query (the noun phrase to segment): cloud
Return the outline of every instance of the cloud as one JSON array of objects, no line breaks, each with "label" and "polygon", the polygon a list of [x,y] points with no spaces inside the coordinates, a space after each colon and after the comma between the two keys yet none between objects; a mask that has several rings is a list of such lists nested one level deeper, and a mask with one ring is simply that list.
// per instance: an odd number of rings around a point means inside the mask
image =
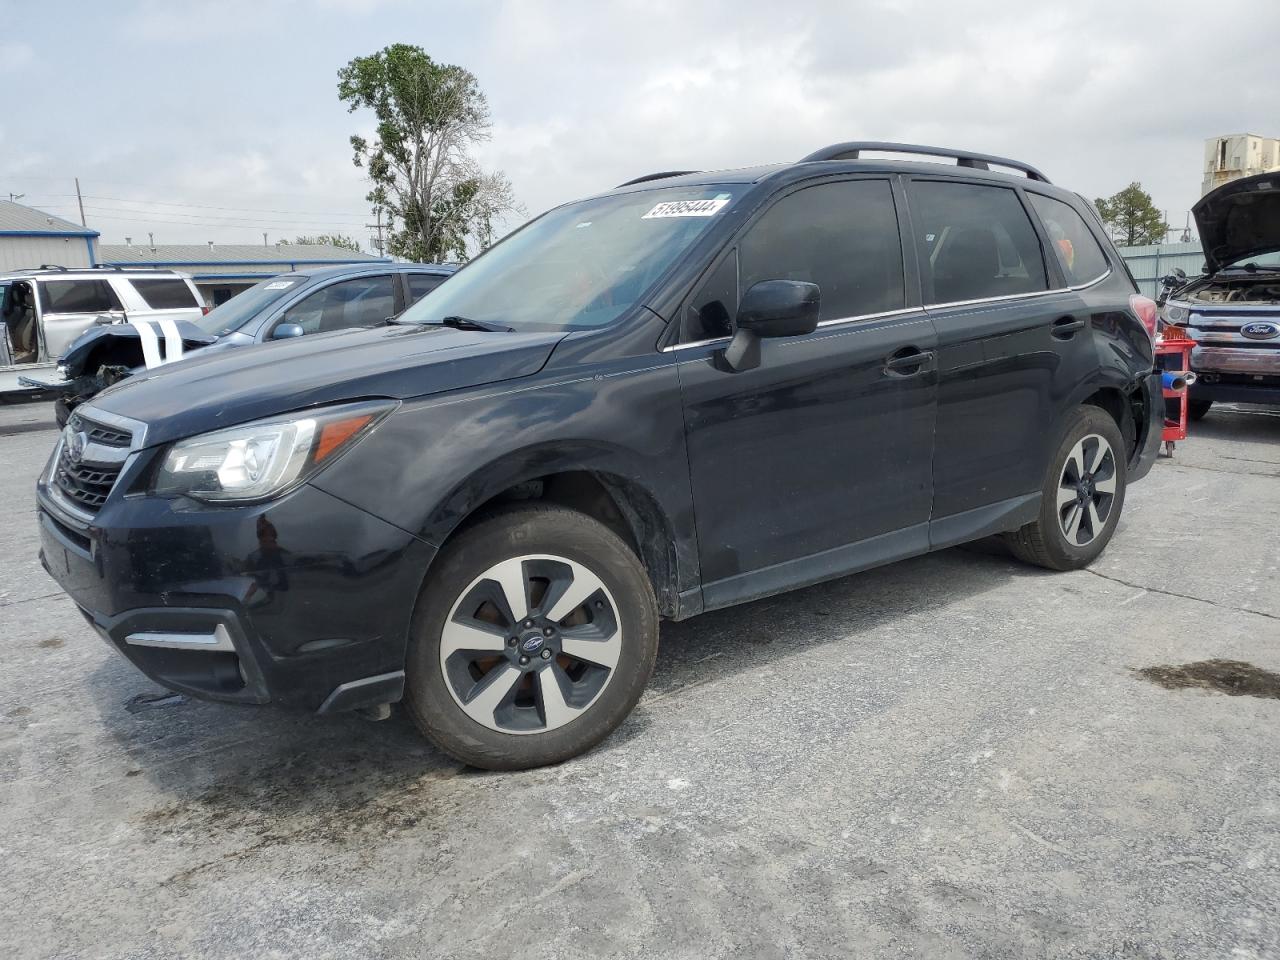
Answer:
[{"label": "cloud", "polygon": [[[335,97],[336,70],[349,60],[395,42],[419,43],[437,60],[462,64],[476,74],[492,105],[493,137],[475,149],[485,167],[504,169],[530,214],[657,169],[712,169],[793,160],[827,143],[851,139],[914,141],[1008,155],[1035,164],[1056,181],[1093,198],[1140,180],[1176,223],[1199,195],[1203,139],[1232,131],[1280,135],[1270,102],[1280,4],[1217,3],[1211,14],[1192,0],[1092,0],[954,4],[916,0],[619,0],[495,0],[463,6],[438,0],[326,0],[316,3],[177,5],[149,1],[87,7],[66,22],[37,5],[12,6],[9,36],[59,36],[59,70],[35,74],[33,49],[21,43],[0,46],[5,95],[29,106],[30,123],[6,122],[0,190],[49,191],[49,205],[65,204],[71,176],[80,176],[87,192],[176,204],[243,207],[290,213],[239,211],[245,224],[193,207],[156,228],[169,240],[251,241],[260,231],[319,229],[306,212],[332,213],[335,231],[367,219],[366,182],[350,161],[349,135],[369,128],[369,116],[348,114]],[[103,222],[112,235],[149,229],[118,215]],[[100,37],[113,37],[110,62],[100,57]]]}]

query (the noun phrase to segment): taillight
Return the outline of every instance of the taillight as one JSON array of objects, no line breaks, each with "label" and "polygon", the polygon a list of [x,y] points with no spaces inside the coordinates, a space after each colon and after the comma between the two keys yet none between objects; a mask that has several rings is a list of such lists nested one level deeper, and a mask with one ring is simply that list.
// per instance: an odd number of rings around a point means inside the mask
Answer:
[{"label": "taillight", "polygon": [[208,315],[211,309],[206,305],[201,306],[202,315]]},{"label": "taillight", "polygon": [[1135,294],[1130,296],[1129,301],[1131,308],[1143,324],[1153,341],[1156,339],[1158,310],[1156,303],[1152,299],[1142,295]]}]

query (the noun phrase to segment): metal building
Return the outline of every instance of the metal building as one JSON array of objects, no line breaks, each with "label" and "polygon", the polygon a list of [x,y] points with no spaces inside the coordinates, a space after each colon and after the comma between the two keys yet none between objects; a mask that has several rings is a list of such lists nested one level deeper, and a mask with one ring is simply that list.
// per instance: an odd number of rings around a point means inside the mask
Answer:
[{"label": "metal building", "polygon": [[381,258],[330,245],[308,245],[286,244],[271,246],[211,243],[200,245],[101,245],[98,256],[102,263],[128,268],[153,267],[179,270],[191,274],[208,307],[217,306],[262,279],[310,266],[332,266],[345,263],[389,262],[389,258]]},{"label": "metal building", "polygon": [[1202,196],[1214,189],[1234,179],[1280,170],[1280,140],[1249,134],[1239,134],[1210,138],[1205,141],[1204,160],[1204,177],[1202,183]]},{"label": "metal building", "polygon": [[1204,265],[1204,254],[1200,242],[1128,246],[1117,246],[1118,251],[1127,264],[1142,294],[1154,298],[1160,290],[1160,278],[1169,274],[1176,268],[1180,268],[1190,276],[1199,275]]},{"label": "metal building", "polygon": [[92,266],[97,262],[96,244],[99,236],[98,232],[36,209],[7,200],[0,200],[0,273],[48,264],[80,268]]}]

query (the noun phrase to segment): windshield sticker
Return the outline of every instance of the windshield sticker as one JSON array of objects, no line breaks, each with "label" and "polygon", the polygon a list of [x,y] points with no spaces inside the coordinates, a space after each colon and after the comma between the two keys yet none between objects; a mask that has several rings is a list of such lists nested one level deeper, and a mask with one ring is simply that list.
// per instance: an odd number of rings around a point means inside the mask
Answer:
[{"label": "windshield sticker", "polygon": [[722,195],[712,199],[671,201],[659,203],[642,216],[642,219],[653,219],[679,217],[713,217],[728,204],[729,198]]},{"label": "windshield sticker", "polygon": [[296,281],[288,280],[282,281],[274,281],[267,284],[264,289],[269,290],[279,290],[286,289],[293,285]]}]

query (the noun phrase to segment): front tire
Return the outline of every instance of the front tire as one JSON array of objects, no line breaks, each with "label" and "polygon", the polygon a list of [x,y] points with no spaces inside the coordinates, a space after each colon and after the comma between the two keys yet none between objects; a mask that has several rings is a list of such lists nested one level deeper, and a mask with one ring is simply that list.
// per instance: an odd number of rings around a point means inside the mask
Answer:
[{"label": "front tire", "polygon": [[1113,418],[1099,407],[1083,406],[1071,414],[1051,457],[1044,486],[1039,518],[1005,537],[1014,555],[1023,561],[1054,570],[1063,571],[1084,568],[1102,553],[1116,529],[1123,505],[1127,482],[1124,440]]},{"label": "front tire", "polygon": [[564,507],[536,504],[505,510],[475,524],[452,541],[434,564],[415,611],[407,663],[406,706],[418,729],[445,752],[473,766],[496,770],[522,769],[560,762],[589,750],[615,729],[636,705],[652,672],[658,645],[658,615],[652,587],[636,555],[620,537],[598,521]]}]

